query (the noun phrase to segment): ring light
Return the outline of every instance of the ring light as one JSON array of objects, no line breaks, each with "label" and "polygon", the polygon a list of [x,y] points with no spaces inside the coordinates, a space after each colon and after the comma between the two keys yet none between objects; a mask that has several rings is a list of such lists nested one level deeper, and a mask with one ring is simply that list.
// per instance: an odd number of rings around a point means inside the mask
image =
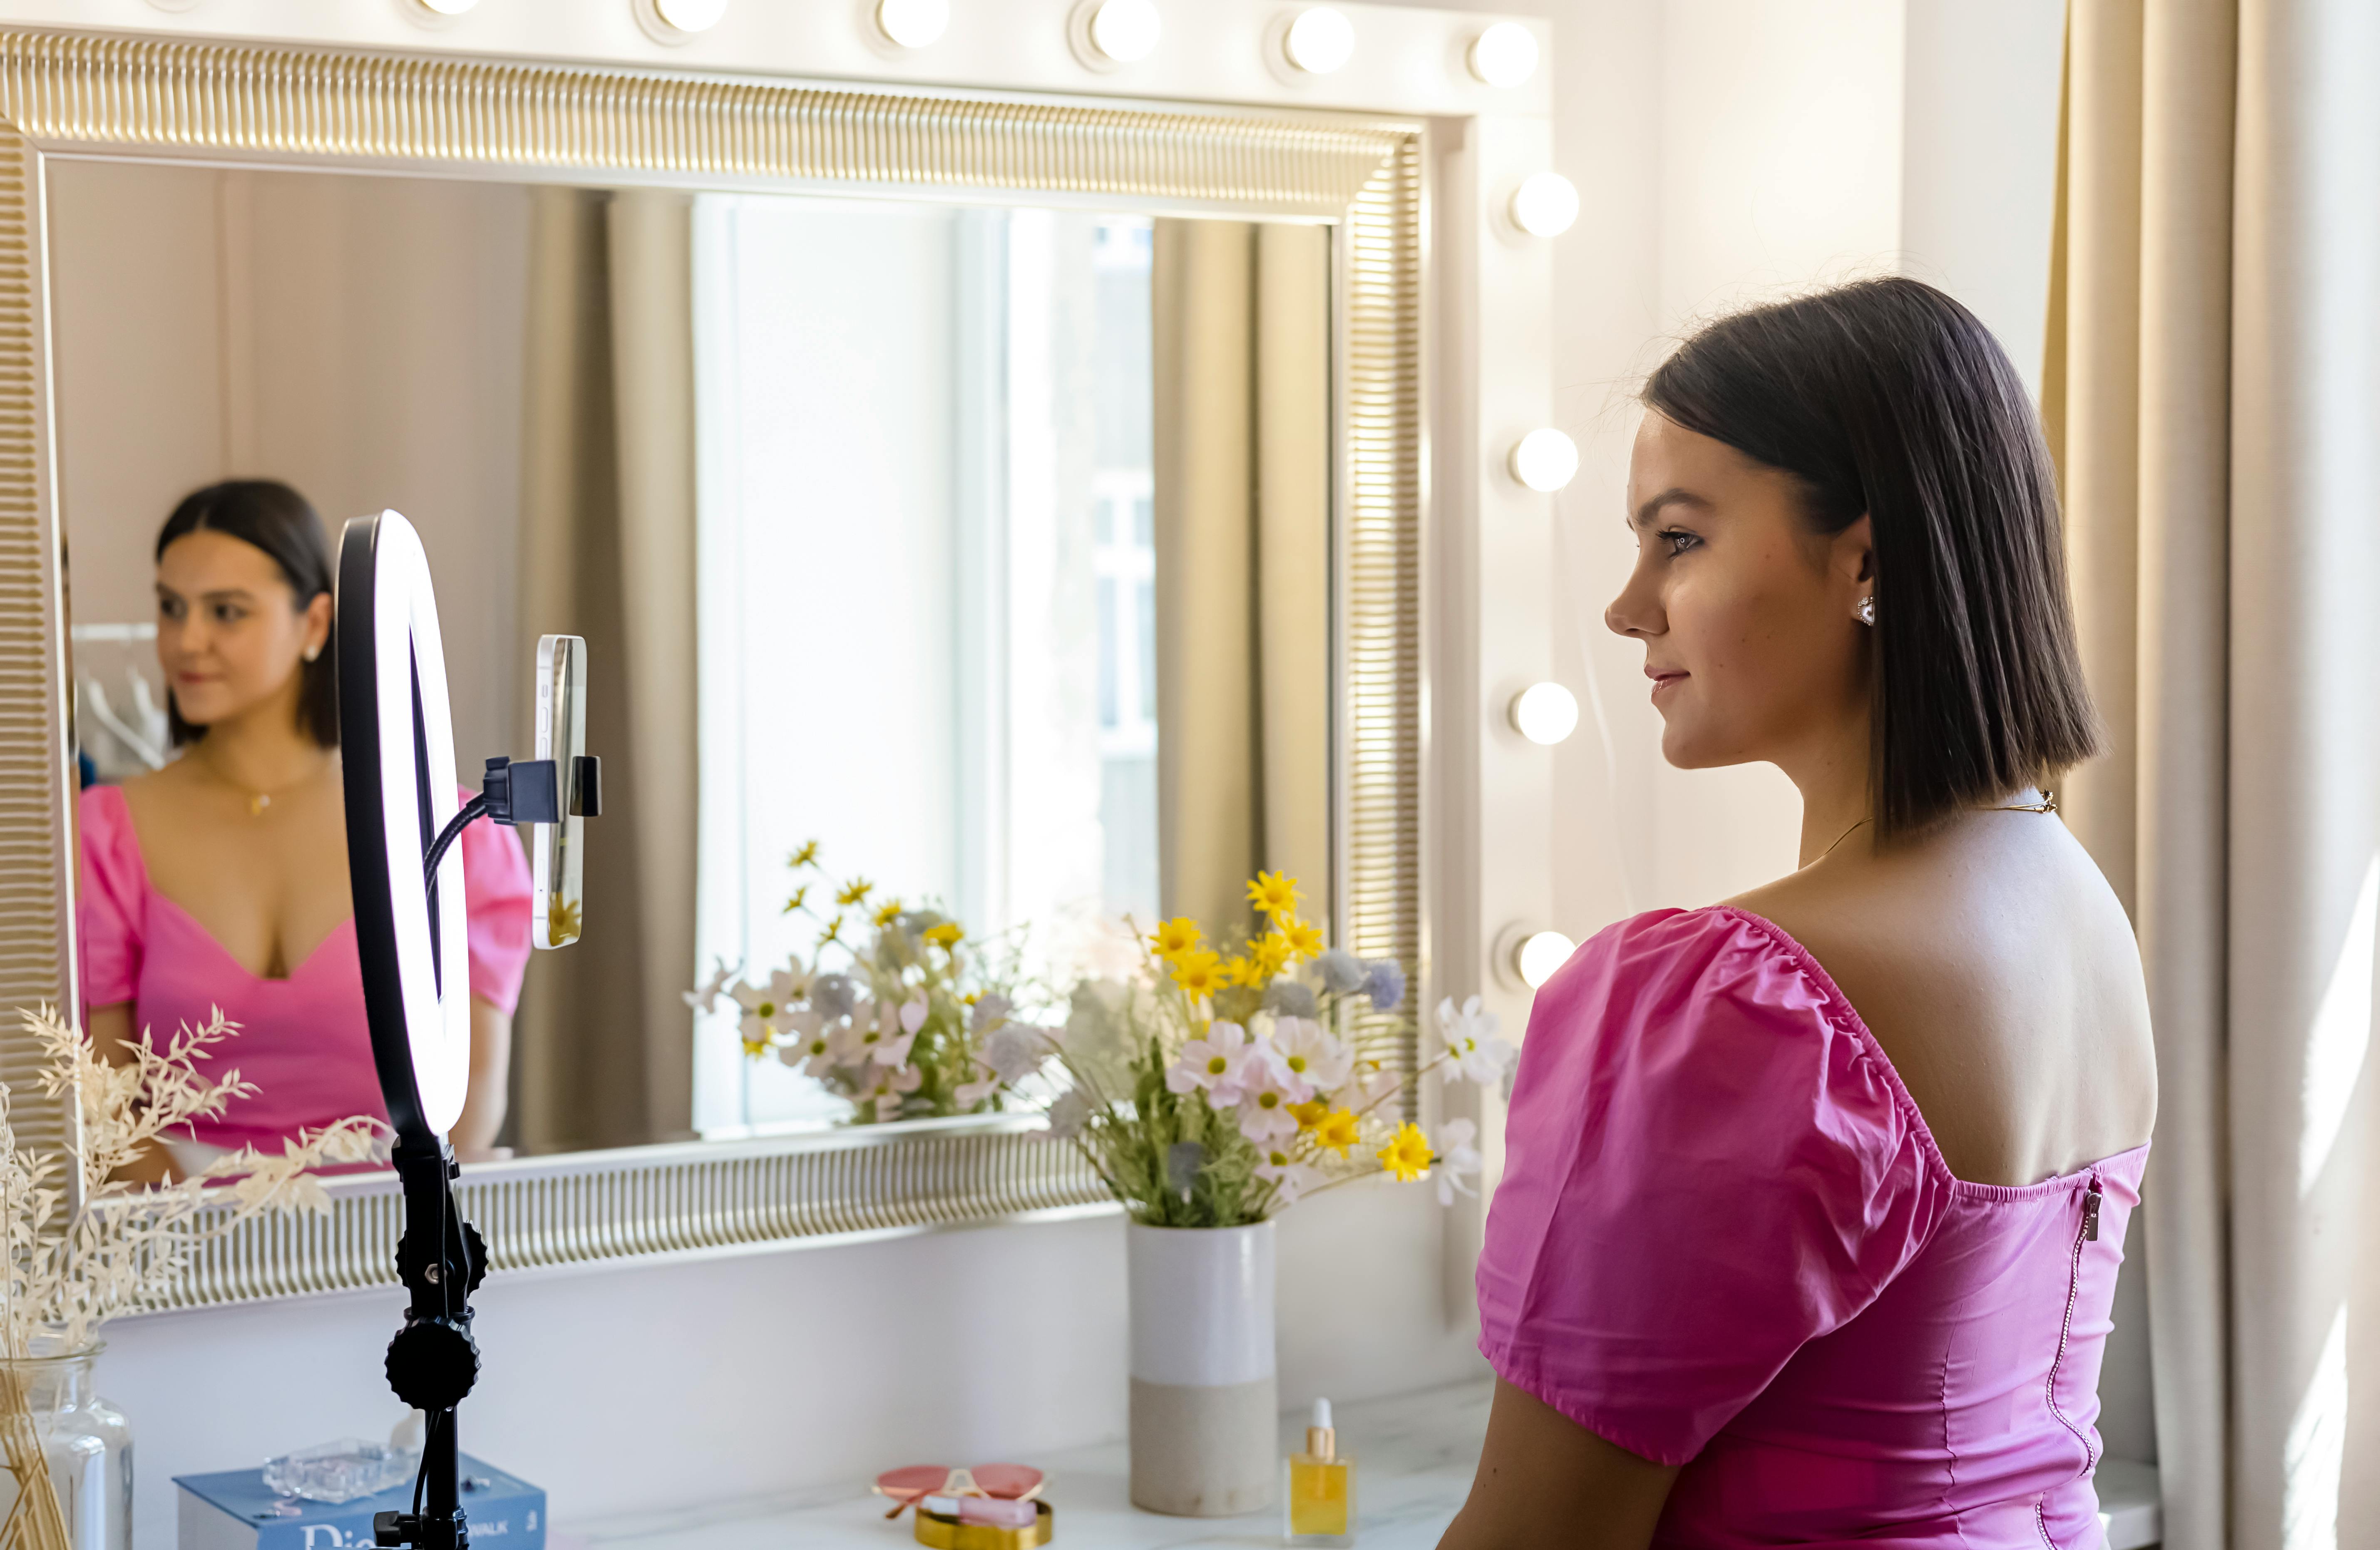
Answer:
[{"label": "ring light", "polygon": [[427,884],[421,857],[457,812],[455,758],[444,658],[426,552],[413,526],[394,510],[349,521],[340,545],[335,612],[346,814],[358,954],[375,1062],[393,1125],[402,1137],[442,1137],[461,1117],[468,1084],[470,1024],[464,879],[459,849],[451,849],[437,864],[435,888]]}]

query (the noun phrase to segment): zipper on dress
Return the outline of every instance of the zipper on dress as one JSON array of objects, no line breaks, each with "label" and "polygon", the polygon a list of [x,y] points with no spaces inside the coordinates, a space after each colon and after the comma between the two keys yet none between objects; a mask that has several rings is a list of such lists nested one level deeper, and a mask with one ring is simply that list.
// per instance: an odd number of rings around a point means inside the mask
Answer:
[{"label": "zipper on dress", "polygon": [[2103,1197],[2098,1172],[2095,1169],[2090,1176],[2083,1201],[2082,1218],[2070,1253],[2070,1285],[2058,1348],[2046,1385],[2047,1406],[2054,1417],[2083,1446],[2085,1456],[2084,1477],[2095,1469],[2096,1456],[2086,1431],[2076,1425],[2059,1408],[2055,1388],[2070,1339],[2071,1321],[2079,1295],[2080,1271],[2084,1244],[2098,1238],[2099,1218]]}]

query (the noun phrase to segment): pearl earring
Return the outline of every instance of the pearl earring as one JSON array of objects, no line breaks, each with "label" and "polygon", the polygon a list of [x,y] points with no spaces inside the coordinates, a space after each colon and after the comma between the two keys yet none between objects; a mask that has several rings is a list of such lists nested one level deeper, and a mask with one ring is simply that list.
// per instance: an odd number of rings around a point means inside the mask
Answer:
[{"label": "pearl earring", "polygon": [[311,664],[318,660],[322,648],[318,646],[310,646],[303,651],[303,659],[305,662]]},{"label": "pearl earring", "polygon": [[1858,619],[1863,624],[1873,626],[1876,622],[1876,609],[1873,595],[1861,598],[1855,612]]}]

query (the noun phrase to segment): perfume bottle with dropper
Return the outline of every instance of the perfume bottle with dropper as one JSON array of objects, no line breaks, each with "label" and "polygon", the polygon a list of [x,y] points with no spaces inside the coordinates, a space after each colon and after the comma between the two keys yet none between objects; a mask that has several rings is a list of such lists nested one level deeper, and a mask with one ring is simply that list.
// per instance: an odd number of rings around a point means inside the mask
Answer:
[{"label": "perfume bottle with dropper", "polygon": [[1286,1461],[1285,1544],[1297,1546],[1352,1546],[1355,1542],[1355,1459],[1337,1450],[1330,1400],[1316,1400],[1304,1452],[1292,1454]]}]

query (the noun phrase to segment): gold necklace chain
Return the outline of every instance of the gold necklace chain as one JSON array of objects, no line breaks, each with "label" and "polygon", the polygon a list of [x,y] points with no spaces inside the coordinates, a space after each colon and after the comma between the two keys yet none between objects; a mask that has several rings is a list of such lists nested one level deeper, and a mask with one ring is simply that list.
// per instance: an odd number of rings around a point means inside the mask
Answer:
[{"label": "gold necklace chain", "polygon": [[317,777],[311,773],[273,791],[259,791],[231,779],[201,750],[200,756],[201,764],[210,777],[243,796],[251,818],[261,818],[277,797],[300,789]]},{"label": "gold necklace chain", "polygon": [[[2054,815],[2059,811],[2054,792],[2044,789],[2042,803],[1998,805],[1973,809],[1984,812],[2008,811]],[[1871,816],[1858,819],[1815,857],[1797,870],[1816,865],[1858,829],[1873,820]]]}]

